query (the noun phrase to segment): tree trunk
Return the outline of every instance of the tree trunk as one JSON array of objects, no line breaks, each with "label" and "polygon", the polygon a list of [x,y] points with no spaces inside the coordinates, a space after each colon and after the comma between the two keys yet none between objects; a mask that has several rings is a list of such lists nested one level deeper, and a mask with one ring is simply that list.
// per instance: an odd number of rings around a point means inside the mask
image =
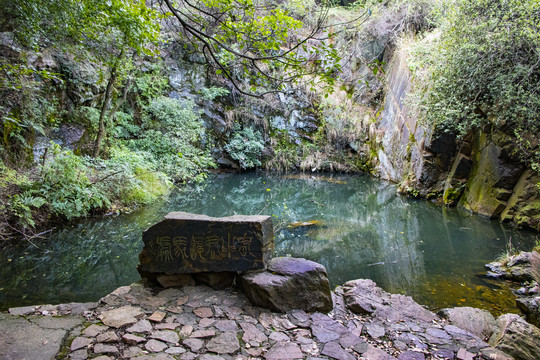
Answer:
[{"label": "tree trunk", "polygon": [[93,158],[97,158],[99,155],[102,140],[105,134],[105,116],[107,112],[111,98],[112,92],[117,75],[117,69],[115,65],[111,70],[111,74],[106,88],[105,96],[102,107],[99,119],[99,126],[98,131],[94,145],[93,152]]}]

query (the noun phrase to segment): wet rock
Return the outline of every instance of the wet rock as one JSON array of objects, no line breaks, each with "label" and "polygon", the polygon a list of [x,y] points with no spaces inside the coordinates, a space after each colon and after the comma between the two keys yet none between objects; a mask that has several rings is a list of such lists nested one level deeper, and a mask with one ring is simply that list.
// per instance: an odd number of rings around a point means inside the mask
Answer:
[{"label": "wet rock", "polygon": [[522,297],[517,299],[516,303],[521,312],[525,315],[527,321],[537,327],[540,327],[540,296],[532,296],[528,297]]},{"label": "wet rock", "polygon": [[268,350],[268,352],[264,356],[265,359],[270,360],[284,360],[303,359],[304,356],[300,348],[297,344],[291,343],[277,343]]},{"label": "wet rock", "polygon": [[136,323],[140,318],[144,316],[143,310],[137,307],[129,306],[122,306],[122,307],[107,311],[101,314],[100,318],[104,324],[111,327],[118,328]]},{"label": "wet rock", "polygon": [[243,291],[254,305],[265,307],[277,311],[284,312],[294,309],[299,309],[310,312],[316,311],[329,312],[333,307],[327,275],[324,266],[305,259],[284,257],[271,259],[268,264],[268,270],[261,272],[250,272],[243,275],[241,281]]},{"label": "wet rock", "polygon": [[356,313],[363,314],[369,314],[376,318],[384,320],[388,319],[394,321],[407,320],[417,322],[429,323],[436,319],[436,315],[418,304],[410,297],[397,294],[390,294],[377,287],[373,281],[368,279],[361,279],[347,282],[343,287],[345,303],[350,310]]},{"label": "wet rock", "polygon": [[489,270],[488,275],[494,277],[499,277],[519,282],[533,281],[531,259],[532,252],[521,252],[502,261],[496,261],[485,265]]},{"label": "wet rock", "polygon": [[235,332],[225,332],[213,338],[207,343],[206,347],[209,351],[214,352],[220,354],[231,354],[237,352],[240,348],[239,341]]},{"label": "wet rock", "polygon": [[518,359],[540,359],[540,342],[537,340],[540,339],[540,329],[528,323],[516,314],[506,314],[500,316],[496,322],[497,328],[488,341],[490,345]]},{"label": "wet rock", "polygon": [[448,319],[450,323],[460,328],[468,331],[483,339],[489,338],[495,329],[496,324],[495,319],[488,311],[470,307],[458,307],[454,308],[448,308],[441,310],[438,314],[444,318]]}]

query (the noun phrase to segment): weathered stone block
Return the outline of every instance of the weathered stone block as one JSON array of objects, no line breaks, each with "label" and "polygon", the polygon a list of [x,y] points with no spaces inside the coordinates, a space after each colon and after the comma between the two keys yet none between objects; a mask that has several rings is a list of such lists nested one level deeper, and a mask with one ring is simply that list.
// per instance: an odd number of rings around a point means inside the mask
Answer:
[{"label": "weathered stone block", "polygon": [[253,304],[274,310],[284,312],[294,309],[299,309],[311,312],[315,311],[326,312],[330,311],[333,307],[328,278],[324,266],[315,262],[299,258],[280,257],[271,259],[268,264],[268,270],[261,272],[250,272],[243,275],[241,281],[243,291]]},{"label": "weathered stone block", "polygon": [[249,216],[237,215],[229,217],[218,218],[181,212],[171,212],[165,216],[164,220],[151,227],[143,233],[144,248],[139,256],[140,262],[138,269],[141,274],[148,273],[166,273],[170,274],[233,271],[243,271],[265,268],[266,261],[270,259],[273,249],[273,230],[271,216]]}]

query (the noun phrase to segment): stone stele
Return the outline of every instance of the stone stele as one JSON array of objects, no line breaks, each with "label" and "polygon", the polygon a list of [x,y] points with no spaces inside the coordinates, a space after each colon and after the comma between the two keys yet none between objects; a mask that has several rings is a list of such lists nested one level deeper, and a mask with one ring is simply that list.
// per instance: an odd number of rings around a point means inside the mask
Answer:
[{"label": "stone stele", "polygon": [[141,274],[148,273],[169,273],[176,274],[233,271],[244,271],[258,269],[264,269],[273,251],[273,228],[271,216],[256,216],[236,215],[228,217],[218,218],[182,212],[171,212],[160,222],[151,227],[143,233],[144,248],[139,256],[140,263],[138,269]]}]

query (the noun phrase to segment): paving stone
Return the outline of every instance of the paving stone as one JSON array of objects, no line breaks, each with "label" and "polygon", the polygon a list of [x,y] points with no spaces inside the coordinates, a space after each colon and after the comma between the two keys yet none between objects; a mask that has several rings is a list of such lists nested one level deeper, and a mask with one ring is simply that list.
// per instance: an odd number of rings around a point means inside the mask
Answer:
[{"label": "paving stone", "polygon": [[190,350],[194,352],[198,352],[204,348],[204,341],[199,339],[191,338],[183,341],[183,344],[190,348]]},{"label": "paving stone", "polygon": [[425,360],[425,356],[423,353],[411,351],[406,351],[404,352],[398,356],[398,360]]},{"label": "paving stone", "polygon": [[157,330],[159,331],[154,331],[150,336],[150,338],[160,340],[165,342],[174,344],[178,343],[180,339],[178,334],[176,332],[168,330]]},{"label": "paving stone", "polygon": [[113,331],[108,331],[98,335],[96,339],[98,343],[110,343],[117,342],[120,340],[117,334]]},{"label": "paving stone", "polygon": [[259,357],[262,353],[263,352],[261,348],[247,348],[249,349],[245,349],[246,353],[251,356],[254,357]]},{"label": "paving stone", "polygon": [[193,310],[193,313],[196,315],[201,318],[208,318],[213,316],[213,313],[211,308],[207,307],[201,307]]},{"label": "paving stone", "polygon": [[163,342],[154,339],[150,339],[145,345],[145,349],[151,352],[158,353],[156,352],[161,352],[167,348],[168,346]]},{"label": "paving stone", "polygon": [[93,360],[114,360],[110,357],[105,355],[103,355],[93,358]]},{"label": "paving stone", "polygon": [[225,332],[213,338],[206,344],[206,348],[210,351],[220,354],[231,354],[236,352],[240,349],[240,345],[237,337],[237,333],[233,332]]},{"label": "paving stone", "polygon": [[141,308],[128,305],[113,309],[102,313],[100,317],[103,323],[108,326],[118,328],[136,323],[144,314]]},{"label": "paving stone", "polygon": [[191,352],[187,352],[181,355],[180,354],[180,359],[183,360],[192,360],[197,358],[198,356],[199,355]]},{"label": "paving stone", "polygon": [[216,323],[216,320],[209,318],[202,318],[199,322],[198,326],[202,328],[205,328],[211,326]]},{"label": "paving stone", "polygon": [[216,333],[215,330],[210,330],[206,329],[204,330],[196,330],[189,336],[192,338],[209,338],[215,336]]},{"label": "paving stone", "polygon": [[123,342],[130,345],[136,345],[142,342],[146,341],[147,340],[143,337],[131,334],[124,334],[122,338]]},{"label": "paving stone", "polygon": [[198,358],[198,360],[225,360],[225,358],[221,356],[217,355],[205,354]]},{"label": "paving stone", "polygon": [[325,344],[322,351],[321,352],[322,355],[325,355],[338,360],[355,360],[354,356],[348,352],[344,350],[340,344],[332,341]]},{"label": "paving stone", "polygon": [[137,322],[137,323],[130,327],[126,329],[127,332],[134,333],[150,333],[153,329],[151,324],[148,320],[144,319]]},{"label": "paving stone", "polygon": [[146,354],[140,355],[129,360],[176,360],[175,358],[168,354],[164,353],[155,353],[153,354]]},{"label": "paving stone", "polygon": [[88,337],[95,337],[101,333],[109,329],[109,327],[95,324],[90,325],[90,326],[83,330],[83,334]]},{"label": "paving stone", "polygon": [[83,348],[85,348],[89,346],[89,345],[93,343],[93,339],[88,338],[84,337],[76,337],[72,342],[70,346],[70,350],[73,351]]},{"label": "paving stone", "polygon": [[84,360],[88,359],[88,351],[85,349],[81,349],[70,353],[69,358],[69,359],[74,360]]},{"label": "paving stone", "polygon": [[270,360],[284,360],[303,359],[304,356],[300,348],[297,344],[293,343],[277,343],[270,348],[264,356],[265,359]]},{"label": "paving stone", "polygon": [[160,323],[155,325],[154,328],[157,330],[174,330],[178,327],[182,325],[181,324],[175,323],[170,323],[164,322],[166,323]]},{"label": "paving stone", "polygon": [[165,352],[172,355],[179,355],[185,353],[187,350],[185,348],[181,347],[171,347],[167,349],[166,348]]},{"label": "paving stone", "polygon": [[179,332],[179,335],[184,338],[187,337],[189,337],[192,333],[194,329],[191,325],[184,325]]},{"label": "paving stone", "polygon": [[249,342],[253,340],[253,341],[262,342],[267,341],[267,336],[254,325],[250,323],[240,323],[240,326],[244,332],[242,339],[245,342]]},{"label": "paving stone", "polygon": [[373,360],[395,360],[397,359],[384,351],[371,345],[368,345],[368,349],[361,355],[366,359]]},{"label": "paving stone", "polygon": [[214,326],[214,327],[220,331],[224,332],[225,331],[238,331],[239,329],[238,324],[233,320],[218,320]]},{"label": "paving stone", "polygon": [[159,323],[160,322],[165,318],[166,314],[165,312],[161,311],[154,311],[154,313],[150,316],[147,319],[150,321]]},{"label": "paving stone", "polygon": [[191,313],[184,313],[177,316],[176,321],[181,324],[184,325],[192,325],[192,326],[197,324],[197,316]]},{"label": "paving stone", "polygon": [[103,344],[101,343],[97,343],[96,345],[95,343],[93,350],[95,354],[105,354],[114,355],[119,354],[119,350],[116,346]]},{"label": "paving stone", "polygon": [[269,337],[269,339],[278,342],[285,342],[290,341],[290,338],[285,334],[281,332],[272,332]]},{"label": "paving stone", "polygon": [[463,348],[460,348],[457,354],[456,358],[459,360],[474,360],[475,354],[470,352]]},{"label": "paving stone", "polygon": [[131,346],[123,351],[123,355],[122,353],[123,358],[134,358],[140,355],[142,355],[146,353],[140,348],[135,346]]}]

